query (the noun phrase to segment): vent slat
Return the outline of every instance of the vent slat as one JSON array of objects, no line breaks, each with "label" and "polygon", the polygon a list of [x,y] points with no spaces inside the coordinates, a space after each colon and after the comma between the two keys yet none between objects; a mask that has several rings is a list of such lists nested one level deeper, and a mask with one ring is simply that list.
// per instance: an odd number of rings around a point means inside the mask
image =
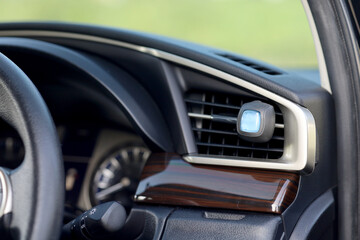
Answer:
[{"label": "vent slat", "polygon": [[254,147],[250,147],[242,146],[232,145],[220,144],[210,143],[196,142],[197,145],[212,147],[227,148],[243,149],[250,150],[261,151],[278,152],[283,152],[283,149],[279,148],[270,148]]},{"label": "vent slat", "polygon": [[193,131],[200,132],[212,133],[216,134],[220,134],[231,135],[236,136],[239,135],[235,132],[225,131],[218,130],[206,129],[195,128],[192,128]]},{"label": "vent slat", "polygon": [[188,113],[188,116],[191,118],[196,118],[203,119],[212,120],[216,122],[220,122],[232,124],[236,124],[237,122],[237,118],[235,117],[226,116],[218,115],[210,115],[202,114],[192,113]]},{"label": "vent slat", "polygon": [[[207,102],[195,100],[185,99],[186,104],[187,103],[191,103],[200,105],[204,105],[217,107],[224,108],[232,109],[236,110],[240,110],[242,104],[239,106],[237,106],[222,104],[210,102]],[[279,116],[282,116],[282,113],[278,111],[275,111],[275,114]]]},{"label": "vent slat", "polygon": [[273,104],[275,109],[276,119],[275,130],[273,138],[265,143],[252,143],[240,139],[236,130],[237,115],[242,105],[258,99],[241,96],[233,96],[210,93],[189,93],[185,99],[188,109],[188,115],[191,121],[194,135],[199,154],[236,157],[243,157],[249,159],[278,159],[282,156],[284,148],[284,131],[285,127],[281,111],[277,106]]},{"label": "vent slat", "polygon": [[273,136],[272,139],[276,140],[280,140],[284,141],[284,137],[282,136]]},{"label": "vent slat", "polygon": [[216,103],[212,102],[207,102],[195,100],[185,99],[185,102],[190,103],[202,105],[212,106],[216,107],[220,107],[224,108],[240,110],[241,106],[240,107],[238,106],[229,105]]},{"label": "vent slat", "polygon": [[[229,131],[214,130],[210,129],[204,129],[196,128],[192,128],[193,131],[198,132],[203,132],[217,134],[222,134],[227,135],[238,136],[238,133]],[[283,136],[273,136],[272,139],[277,140],[282,140],[283,142],[284,138]]]}]

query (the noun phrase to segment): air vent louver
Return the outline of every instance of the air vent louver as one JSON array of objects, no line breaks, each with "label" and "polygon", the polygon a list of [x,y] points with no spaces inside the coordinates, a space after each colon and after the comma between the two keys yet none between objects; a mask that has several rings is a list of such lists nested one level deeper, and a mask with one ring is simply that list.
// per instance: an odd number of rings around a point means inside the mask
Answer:
[{"label": "air vent louver", "polygon": [[241,106],[245,103],[253,101],[258,99],[239,96],[231,96],[214,93],[195,93],[193,92],[186,95],[185,101],[187,105],[188,111],[198,150],[198,154],[206,155],[225,156],[255,159],[278,159],[283,155],[284,145],[284,125],[282,113],[279,108],[274,104],[276,115],[276,126],[273,138],[269,141],[265,143],[252,143],[239,139],[236,129],[236,119]]},{"label": "air vent louver", "polygon": [[235,62],[239,63],[246,66],[269,75],[281,75],[282,73],[273,69],[266,67],[257,63],[253,62],[244,59],[238,58],[240,57],[233,56],[226,54],[218,54],[218,55],[231,60]]}]

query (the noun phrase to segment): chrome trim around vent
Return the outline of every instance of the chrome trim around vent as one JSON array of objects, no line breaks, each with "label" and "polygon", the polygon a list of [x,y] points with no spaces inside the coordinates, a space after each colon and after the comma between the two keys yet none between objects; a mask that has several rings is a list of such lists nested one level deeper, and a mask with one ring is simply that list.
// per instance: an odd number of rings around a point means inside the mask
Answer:
[{"label": "chrome trim around vent", "polygon": [[[283,157],[274,161],[258,159],[250,161],[244,158],[232,158],[204,156],[193,154],[185,155],[184,159],[190,163],[218,165],[268,169],[294,171],[299,171],[303,173],[311,173],[314,169],[315,165],[316,147],[316,130],[315,121],[311,113],[305,108],[261,87],[229,74],[220,70],[170,53],[155,49],[119,41],[90,35],[55,31],[29,30],[8,30],[4,31],[0,31],[0,36],[4,36],[11,37],[11,36],[24,37],[68,38],[72,39],[96,42],[134,50],[140,52],[151,55],[158,58],[172,62],[209,74],[263,96],[279,104],[284,117],[285,129],[285,144]],[[328,85],[323,86],[329,91]]]},{"label": "chrome trim around vent", "polygon": [[[191,163],[217,165],[242,167],[261,168],[278,170],[299,171],[306,173],[311,173],[313,170],[315,165],[316,143],[316,132],[315,121],[311,113],[306,109],[300,106],[296,105],[296,109],[295,107],[291,110],[283,106],[281,108],[286,126],[285,131],[285,143],[283,156],[279,159],[275,160],[270,159],[266,161],[259,159],[240,158],[224,157],[200,155],[196,155],[192,154],[184,156],[185,160]],[[277,127],[284,127],[284,124],[277,124]]]}]

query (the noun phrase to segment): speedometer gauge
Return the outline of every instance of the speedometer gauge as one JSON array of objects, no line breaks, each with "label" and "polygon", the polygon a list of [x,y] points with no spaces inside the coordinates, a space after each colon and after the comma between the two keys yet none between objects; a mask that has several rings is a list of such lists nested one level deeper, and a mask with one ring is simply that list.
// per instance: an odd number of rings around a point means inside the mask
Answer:
[{"label": "speedometer gauge", "polygon": [[151,152],[145,147],[137,145],[132,145],[123,147],[117,150],[103,159],[96,169],[92,177],[92,183],[90,186],[90,198],[93,206],[104,202],[113,200],[118,201],[126,208],[130,208],[132,204],[132,198],[135,193],[140,177],[141,172],[147,159]]}]

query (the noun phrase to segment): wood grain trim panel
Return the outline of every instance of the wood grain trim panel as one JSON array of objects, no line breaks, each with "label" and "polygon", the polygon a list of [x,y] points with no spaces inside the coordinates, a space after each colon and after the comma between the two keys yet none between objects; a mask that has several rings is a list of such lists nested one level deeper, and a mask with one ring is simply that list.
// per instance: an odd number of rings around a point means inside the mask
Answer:
[{"label": "wood grain trim panel", "polygon": [[151,156],[144,167],[139,185],[136,192],[135,201],[139,203],[147,203],[168,205],[191,206],[265,212],[280,214],[292,203],[296,196],[299,182],[299,175],[294,173],[253,169],[199,165],[192,165],[182,159],[179,155],[168,153],[158,153]]}]

